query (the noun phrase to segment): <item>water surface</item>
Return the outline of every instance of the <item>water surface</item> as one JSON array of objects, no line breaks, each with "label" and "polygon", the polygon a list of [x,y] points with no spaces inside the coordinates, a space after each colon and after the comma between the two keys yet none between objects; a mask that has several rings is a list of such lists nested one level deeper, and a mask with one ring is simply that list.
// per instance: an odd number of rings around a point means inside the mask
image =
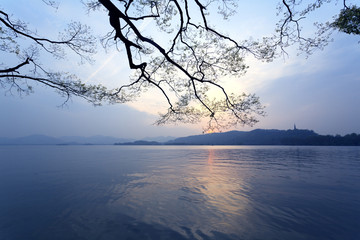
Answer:
[{"label": "water surface", "polygon": [[0,240],[27,239],[219,239],[344,239],[352,240],[360,239],[360,147],[319,147],[241,146],[237,147],[217,146],[6,146],[0,146]]}]

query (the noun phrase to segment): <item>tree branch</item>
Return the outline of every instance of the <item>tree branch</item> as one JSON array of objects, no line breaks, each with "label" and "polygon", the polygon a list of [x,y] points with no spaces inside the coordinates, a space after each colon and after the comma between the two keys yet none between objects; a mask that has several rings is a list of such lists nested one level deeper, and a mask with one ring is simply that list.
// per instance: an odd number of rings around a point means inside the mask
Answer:
[{"label": "tree branch", "polygon": [[6,69],[1,70],[0,68],[0,73],[4,73],[17,72],[17,70],[25,65],[29,64],[29,61],[32,59],[28,58],[25,61],[14,67]]}]

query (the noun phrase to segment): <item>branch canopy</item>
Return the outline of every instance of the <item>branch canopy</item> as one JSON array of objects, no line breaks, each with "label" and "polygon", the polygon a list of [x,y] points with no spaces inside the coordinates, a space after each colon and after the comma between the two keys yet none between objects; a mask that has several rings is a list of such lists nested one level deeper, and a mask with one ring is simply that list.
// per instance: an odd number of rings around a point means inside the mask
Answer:
[{"label": "branch canopy", "polygon": [[[96,39],[88,26],[78,22],[72,22],[56,39],[40,36],[23,22],[15,19],[4,10],[0,10],[0,50],[19,59],[14,65],[2,63],[0,71],[0,84],[23,93],[32,92],[31,82],[36,82],[55,89],[68,100],[72,95],[84,98],[96,105],[106,101],[112,103],[123,103],[134,100],[140,93],[155,87],[168,105],[168,109],[160,114],[157,124],[163,124],[171,122],[182,122],[199,123],[203,117],[208,120],[207,129],[227,128],[239,125],[253,125],[258,122],[258,117],[265,115],[264,108],[256,95],[233,89],[229,90],[223,87],[222,80],[229,78],[239,78],[245,74],[248,67],[245,63],[245,59],[250,56],[261,61],[270,61],[284,54],[289,46],[297,45],[301,51],[310,54],[315,50],[327,46],[334,29],[350,34],[360,34],[360,9],[350,1],[344,0],[340,8],[340,15],[325,23],[315,23],[318,29],[314,36],[304,37],[302,26],[303,20],[322,6],[336,1],[328,0],[314,0],[307,3],[294,0],[283,0],[279,2],[278,11],[280,18],[273,34],[258,40],[249,39],[239,40],[233,38],[211,25],[211,18],[214,14],[214,8],[222,18],[227,19],[235,14],[238,5],[244,4],[233,0],[90,0],[85,3],[89,10],[105,10],[111,30],[101,41],[105,49],[115,45],[120,50],[124,50],[127,62],[132,74],[127,84],[121,84],[115,89],[108,89],[101,85],[85,85],[75,74],[58,71],[51,71],[41,60],[41,55],[49,55],[56,59],[63,59],[70,52],[78,56],[82,62],[87,61],[91,62],[97,45]],[[41,0],[47,5],[57,10],[60,6],[57,1]]]}]

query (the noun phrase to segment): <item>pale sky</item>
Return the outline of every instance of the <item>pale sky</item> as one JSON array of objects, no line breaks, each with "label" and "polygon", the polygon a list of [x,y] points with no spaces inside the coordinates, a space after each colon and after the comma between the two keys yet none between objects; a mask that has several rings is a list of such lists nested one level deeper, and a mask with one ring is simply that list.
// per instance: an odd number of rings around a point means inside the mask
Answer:
[{"label": "pale sky", "polygon": [[[295,49],[290,48],[288,56],[267,64],[249,59],[248,63],[250,67],[246,75],[238,79],[223,79],[223,85],[229,88],[256,94],[266,107],[267,116],[259,119],[259,123],[252,128],[240,126],[231,130],[250,130],[258,128],[273,129],[290,129],[295,123],[299,129],[310,129],[321,134],[337,134],[360,133],[360,52],[359,37],[337,33],[333,35],[334,41],[322,51],[318,51],[308,57],[302,55],[298,56]],[[185,136],[195,134],[201,134],[203,130],[201,125],[187,125],[183,124],[159,126],[151,125],[156,119],[156,113],[167,109],[166,102],[156,90],[145,94],[135,102],[125,105],[108,105],[96,107],[80,99],[75,98],[65,107],[59,108],[63,99],[51,89],[35,85],[35,93],[28,96],[19,97],[15,92],[12,97],[5,89],[0,89],[0,107],[2,111],[0,119],[0,137],[16,137],[34,134],[43,134],[51,136],[70,136],[79,135],[83,136],[102,135],[129,138],[141,138],[151,136]],[[20,0],[14,1],[0,0],[0,8],[5,10],[26,21],[30,28],[37,29],[39,33],[55,33],[63,29],[65,22],[69,22],[73,19],[80,20],[93,27],[95,33],[100,35],[110,30],[106,13],[101,11],[86,16],[85,10],[77,0],[61,0],[57,11],[45,6],[40,0]],[[229,33],[233,38],[240,39],[244,36],[258,37],[272,32],[277,19],[276,12],[276,1],[258,1],[245,4],[241,3],[237,15],[233,16],[229,23],[219,21],[212,25]],[[128,65],[124,58],[123,52],[112,51],[105,53],[100,47],[95,58],[96,62],[92,65],[78,65],[78,59],[54,62],[54,67],[77,73],[84,81],[91,83],[102,83],[116,88],[118,82],[127,81],[129,74]],[[336,9],[331,6],[318,13],[317,18],[325,17]]]}]

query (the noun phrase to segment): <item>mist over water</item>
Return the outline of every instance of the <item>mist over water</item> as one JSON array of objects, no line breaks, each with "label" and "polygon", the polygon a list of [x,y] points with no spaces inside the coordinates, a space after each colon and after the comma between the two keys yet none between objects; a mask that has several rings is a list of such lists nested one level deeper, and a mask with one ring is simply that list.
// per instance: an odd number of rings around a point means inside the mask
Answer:
[{"label": "mist over water", "polygon": [[360,239],[360,147],[332,147],[230,146],[16,146],[0,146],[0,240],[25,239],[242,239]]}]

